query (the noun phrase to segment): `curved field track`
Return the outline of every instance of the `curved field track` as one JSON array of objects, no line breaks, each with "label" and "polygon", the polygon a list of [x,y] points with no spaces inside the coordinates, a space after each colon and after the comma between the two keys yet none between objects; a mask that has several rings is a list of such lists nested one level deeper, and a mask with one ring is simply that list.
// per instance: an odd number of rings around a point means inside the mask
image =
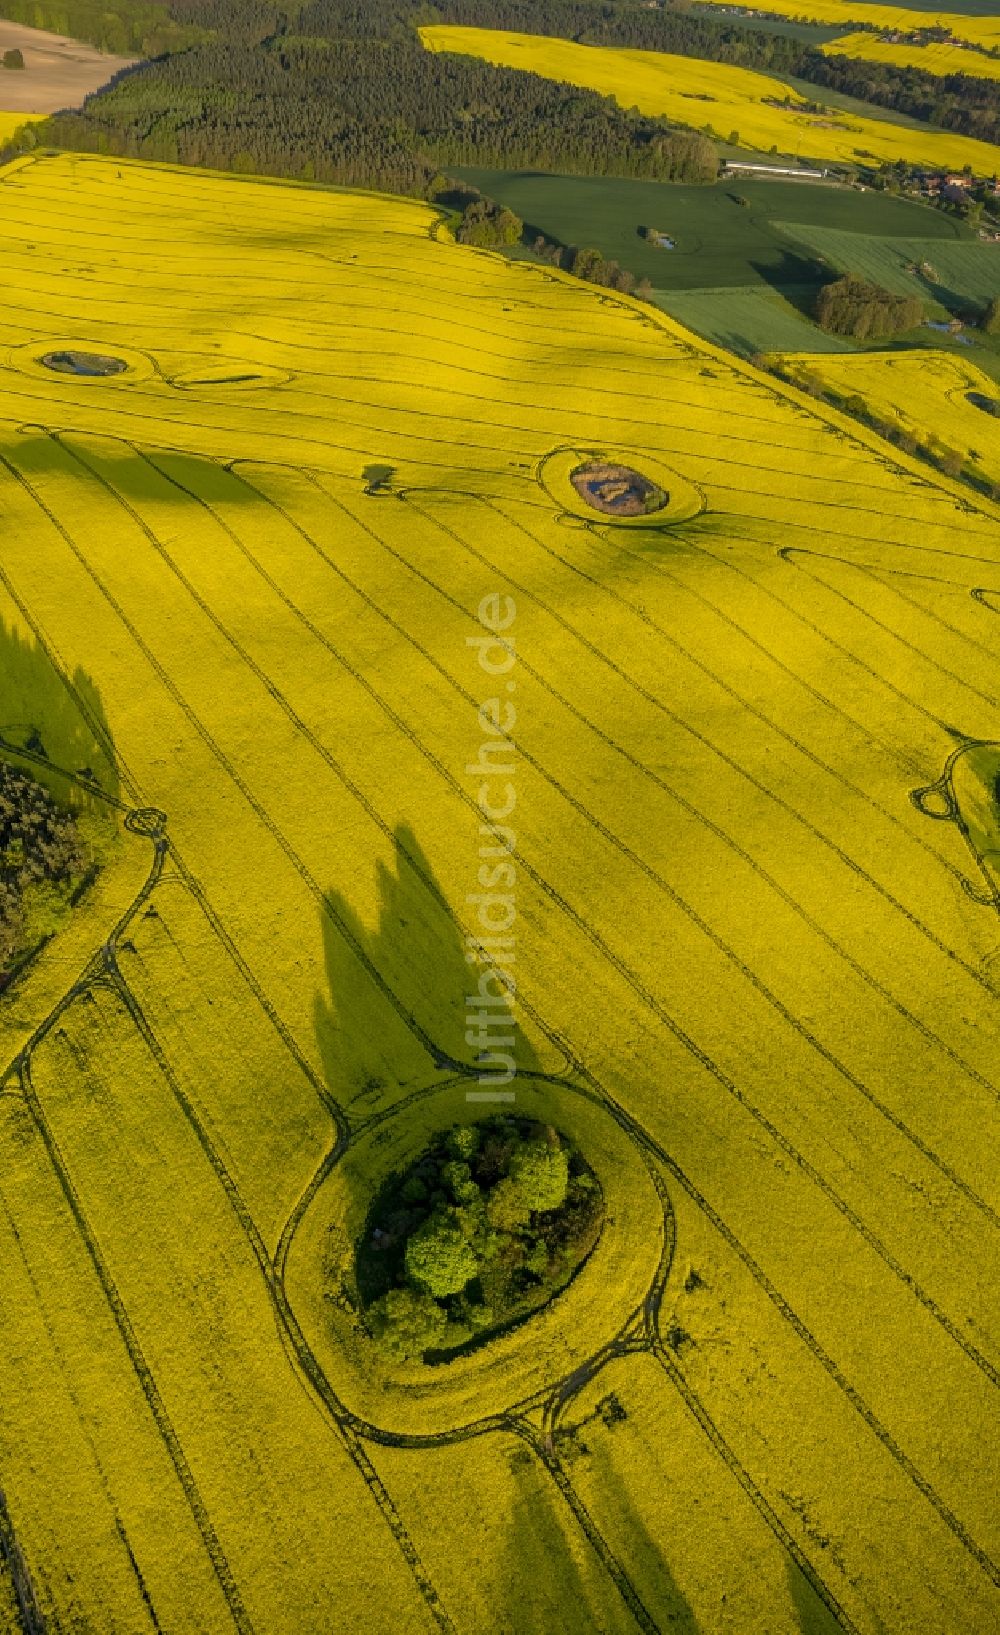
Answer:
[{"label": "curved field track", "polygon": [[[128,904],[81,921],[30,989],[6,996],[0,1141],[0,1589],[31,1629],[125,1635],[333,1635],[339,1631],[654,1631],[988,1635],[1000,1620],[1000,1525],[994,1491],[1000,1361],[996,1031],[1000,944],[988,752],[955,753],[1000,740],[1000,517],[862,432],[635,302],[447,241],[426,206],[84,157],[47,157],[9,167],[0,184],[0,617],[117,771],[115,804],[147,869]],[[493,593],[513,598],[520,1095],[596,1107],[651,1188],[642,1298],[622,1323],[584,1276],[526,1340],[531,1370],[435,1370],[409,1399],[407,1429],[339,1394],[358,1338],[324,1315],[341,1246],[316,1232],[331,1180],[473,1070],[463,1011],[479,858],[479,703],[504,688],[476,663],[477,608]],[[679,475],[699,502],[660,525],[576,516],[541,472],[565,452]],[[125,373],[79,380],[37,366],[54,349],[124,357]],[[0,688],[0,736],[31,757],[24,715],[8,718]]]}]

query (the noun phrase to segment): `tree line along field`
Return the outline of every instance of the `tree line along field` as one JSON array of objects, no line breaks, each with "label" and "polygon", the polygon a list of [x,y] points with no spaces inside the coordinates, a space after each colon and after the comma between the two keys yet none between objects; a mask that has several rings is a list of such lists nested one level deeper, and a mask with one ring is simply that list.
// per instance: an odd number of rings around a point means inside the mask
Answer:
[{"label": "tree line along field", "polygon": [[[658,52],[589,46],[545,36],[440,24],[421,27],[420,36],[428,50],[469,55],[506,68],[517,68],[614,97],[621,105],[701,130],[710,127],[715,135],[745,148],[774,151],[803,159],[854,164],[870,161],[935,165],[957,170],[968,164],[978,175],[992,175],[1000,163],[1000,150],[988,143],[914,122],[906,126],[829,107],[821,114],[808,111],[806,96],[778,78],[729,64]],[[812,100],[822,101],[822,90]]]},{"label": "tree line along field", "polygon": [[[998,934],[988,785],[995,759],[999,514],[838,415],[702,342],[660,313],[547,270],[454,245],[426,205],[95,158],[45,156],[6,168],[1,185],[0,669],[4,755],[78,781],[120,821],[118,861],[0,1014],[6,1066],[0,1100],[0,1534],[17,1542],[20,1587],[50,1628],[139,1633],[540,1630],[986,1634],[997,1626],[1000,1538],[991,1485],[998,1366],[995,1016]],[[482,599],[497,593],[516,607],[518,1109],[576,1138],[607,1192],[611,1226],[573,1285],[534,1320],[447,1368],[384,1377],[340,1302],[338,1275],[368,1191],[434,1131],[473,1117],[464,1012],[481,817],[472,776],[489,686],[470,646]],[[661,521],[588,515],[565,474],[591,455],[630,463],[674,496]],[[38,361],[54,349],[119,357],[123,373],[74,379]],[[30,744],[12,676],[33,678],[45,753]]]},{"label": "tree line along field", "polygon": [[933,453],[953,450],[973,473],[991,486],[1000,483],[1000,417],[1000,395],[996,381],[965,359],[935,351],[914,350],[895,355],[875,352],[849,357],[782,356],[780,365],[795,378],[814,380],[839,397],[852,400],[860,411],[910,437]]}]

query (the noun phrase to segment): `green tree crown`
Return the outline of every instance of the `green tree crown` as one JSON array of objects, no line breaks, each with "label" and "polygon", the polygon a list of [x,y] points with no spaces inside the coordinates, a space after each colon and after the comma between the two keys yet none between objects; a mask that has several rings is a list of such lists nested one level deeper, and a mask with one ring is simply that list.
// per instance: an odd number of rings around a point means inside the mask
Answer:
[{"label": "green tree crown", "polygon": [[476,1254],[464,1233],[454,1211],[440,1210],[427,1219],[407,1242],[405,1256],[406,1271],[411,1283],[439,1299],[460,1292],[476,1274],[478,1267]]}]

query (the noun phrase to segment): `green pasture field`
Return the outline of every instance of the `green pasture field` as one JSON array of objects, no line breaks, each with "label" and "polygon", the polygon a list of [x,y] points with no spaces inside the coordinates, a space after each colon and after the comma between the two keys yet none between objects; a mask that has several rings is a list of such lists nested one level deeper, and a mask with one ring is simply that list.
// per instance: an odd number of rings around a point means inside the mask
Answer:
[{"label": "green pasture field", "polygon": [[847,338],[824,333],[779,291],[758,283],[745,287],[725,287],[700,290],[654,291],[656,304],[686,326],[713,342],[746,356],[761,352],[785,352],[789,351],[838,352],[855,350],[855,344]]},{"label": "green pasture field", "polygon": [[[516,212],[525,222],[529,237],[541,232],[568,245],[592,245],[664,292],[770,285],[782,288],[817,287],[820,280],[812,269],[813,250],[803,256],[787,236],[787,223],[801,224],[805,231],[795,236],[805,243],[817,231],[847,233],[856,238],[867,233],[949,241],[967,233],[952,218],[915,203],[838,186],[796,181],[756,181],[732,176],[711,187],[681,186],[625,179],[588,178],[461,167],[454,173]],[[641,226],[653,226],[677,240],[673,251],[654,248],[638,235]],[[749,208],[735,202],[740,196],[749,200]]]},{"label": "green pasture field", "polygon": [[855,97],[792,75],[783,75],[775,73],[773,77],[785,84],[808,100],[865,119],[887,122],[895,126],[916,130],[926,130],[928,123],[903,112]]},{"label": "green pasture field", "polygon": [[[794,21],[778,17],[740,16],[732,19],[742,27],[749,27],[761,33],[778,34],[798,40],[805,44],[820,45],[844,33],[844,28]],[[719,21],[718,9],[714,6],[695,6],[691,9],[698,14]]]},{"label": "green pasture field", "polygon": [[[785,223],[785,233],[809,255],[819,257],[835,270],[859,275],[901,295],[914,295],[947,313],[985,304],[1000,290],[1000,245],[971,241],[902,237],[846,231],[831,226]],[[908,269],[927,261],[938,275],[936,280]]]}]

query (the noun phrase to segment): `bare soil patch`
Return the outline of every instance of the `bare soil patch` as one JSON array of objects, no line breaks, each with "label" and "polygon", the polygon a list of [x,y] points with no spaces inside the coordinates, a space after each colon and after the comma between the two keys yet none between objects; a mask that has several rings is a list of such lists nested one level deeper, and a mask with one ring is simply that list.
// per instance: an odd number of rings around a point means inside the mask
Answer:
[{"label": "bare soil patch", "polygon": [[72,39],[0,19],[0,57],[6,50],[19,49],[24,57],[24,70],[0,69],[0,108],[7,112],[44,114],[78,108],[87,95],[100,89],[116,74],[137,60],[105,54],[91,46]]},{"label": "bare soil patch", "polygon": [[632,468],[623,465],[604,462],[589,462],[572,473],[571,481],[576,491],[585,502],[595,510],[607,515],[628,517],[654,513],[664,508],[669,500],[670,495]]}]

